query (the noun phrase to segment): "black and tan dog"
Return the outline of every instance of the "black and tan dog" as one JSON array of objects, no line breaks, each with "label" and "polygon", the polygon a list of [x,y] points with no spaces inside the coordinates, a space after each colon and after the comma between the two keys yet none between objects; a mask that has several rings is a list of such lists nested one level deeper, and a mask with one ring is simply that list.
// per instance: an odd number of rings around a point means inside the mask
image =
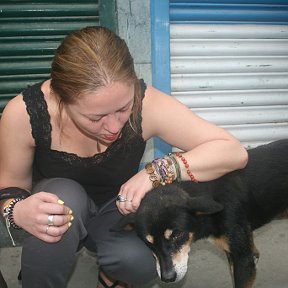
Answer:
[{"label": "black and tan dog", "polygon": [[134,226],[141,239],[152,249],[157,261],[158,274],[164,282],[175,282],[183,278],[187,271],[188,255],[192,243],[203,238],[207,238],[226,252],[231,266],[235,288],[245,288],[252,287],[256,275],[255,260],[259,256],[253,242],[253,235],[252,231],[267,223],[288,208],[288,140],[281,140],[249,150],[249,163],[245,169],[230,173],[218,179],[204,183],[182,182],[156,188],[147,194],[143,200],[137,212],[124,217],[118,228],[134,222]]}]

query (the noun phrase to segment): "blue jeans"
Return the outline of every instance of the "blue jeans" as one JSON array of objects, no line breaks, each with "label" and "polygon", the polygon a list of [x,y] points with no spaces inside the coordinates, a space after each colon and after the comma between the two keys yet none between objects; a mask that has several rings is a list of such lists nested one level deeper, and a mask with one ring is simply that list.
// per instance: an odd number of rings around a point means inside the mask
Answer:
[{"label": "blue jeans", "polygon": [[25,288],[57,288],[65,287],[68,280],[76,259],[76,255],[79,245],[89,243],[89,249],[96,251],[98,263],[104,273],[115,279],[134,285],[145,284],[157,277],[155,261],[151,251],[138,237],[134,231],[127,231],[113,232],[109,230],[122,216],[119,212],[115,204],[115,198],[108,202],[101,207],[97,207],[94,203],[87,195],[83,187],[73,180],[62,178],[52,178],[43,180],[34,186],[33,193],[44,191],[56,194],[61,199],[73,210],[74,219],[72,225],[64,235],[62,239],[56,243],[47,243],[31,235],[26,238],[23,244],[21,264],[22,278],[22,287]]}]

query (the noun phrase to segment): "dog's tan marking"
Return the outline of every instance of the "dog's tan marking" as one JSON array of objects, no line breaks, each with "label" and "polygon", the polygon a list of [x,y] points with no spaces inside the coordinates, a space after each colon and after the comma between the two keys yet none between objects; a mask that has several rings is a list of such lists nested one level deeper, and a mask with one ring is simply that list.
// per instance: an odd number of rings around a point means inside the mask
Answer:
[{"label": "dog's tan marking", "polygon": [[189,240],[188,240],[190,247],[193,241],[193,233],[190,232],[189,235]]},{"label": "dog's tan marking", "polygon": [[193,242],[193,233],[189,233],[189,238],[187,242],[183,244],[182,248],[176,253],[172,256],[173,260],[173,263],[181,263],[183,260],[184,257],[185,259],[190,251],[192,242]]},{"label": "dog's tan marking", "polygon": [[256,274],[252,275],[245,285],[242,287],[247,288],[253,288],[253,285],[255,281],[256,275],[254,275]]},{"label": "dog's tan marking", "polygon": [[223,236],[222,236],[218,238],[212,237],[210,237],[207,239],[220,249],[230,253],[230,247],[229,242],[227,238]]},{"label": "dog's tan marking", "polygon": [[148,234],[146,237],[146,239],[149,243],[153,244],[154,242],[154,237],[152,235]]},{"label": "dog's tan marking", "polygon": [[186,256],[190,251],[190,246],[187,241],[182,247],[181,250],[176,253],[172,256],[173,260],[173,263],[181,263]]},{"label": "dog's tan marking", "polygon": [[169,240],[173,232],[171,229],[166,229],[164,232],[164,237],[168,240]]}]

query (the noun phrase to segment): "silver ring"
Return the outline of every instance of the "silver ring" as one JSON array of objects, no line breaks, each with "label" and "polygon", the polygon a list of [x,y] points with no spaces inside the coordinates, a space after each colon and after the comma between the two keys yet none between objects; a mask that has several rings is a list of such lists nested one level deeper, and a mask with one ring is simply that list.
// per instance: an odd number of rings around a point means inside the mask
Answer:
[{"label": "silver ring", "polygon": [[48,226],[54,226],[54,222],[53,221],[54,215],[48,215]]},{"label": "silver ring", "polygon": [[123,196],[120,194],[119,194],[116,199],[116,201],[122,202],[126,202],[127,200],[127,198]]},{"label": "silver ring", "polygon": [[50,226],[48,225],[47,225],[45,233],[48,234],[48,229],[50,228],[51,224]]}]

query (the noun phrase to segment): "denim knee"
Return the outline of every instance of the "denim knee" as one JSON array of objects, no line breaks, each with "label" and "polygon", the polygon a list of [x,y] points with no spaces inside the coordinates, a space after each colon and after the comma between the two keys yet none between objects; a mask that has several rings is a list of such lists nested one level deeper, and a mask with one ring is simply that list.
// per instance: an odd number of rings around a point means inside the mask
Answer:
[{"label": "denim knee", "polygon": [[128,234],[123,237],[119,236],[112,241],[102,242],[102,245],[98,245],[97,249],[98,261],[99,265],[103,271],[113,278],[130,284],[139,285],[146,284],[157,277],[155,260],[150,249],[132,232],[121,232],[124,234]]},{"label": "denim knee", "polygon": [[49,179],[45,179],[36,184],[33,189],[33,193],[43,191],[55,194],[73,211],[73,216],[80,216],[85,223],[88,215],[89,210],[92,214],[95,213],[96,208],[92,200],[88,197],[86,192],[82,185],[75,181],[71,179],[65,178],[51,178]]},{"label": "denim knee", "polygon": [[80,240],[87,236],[87,231],[85,225],[93,206],[85,191],[82,186],[73,180],[62,178],[54,178],[40,181],[33,189],[33,193],[44,191],[52,193],[56,195],[66,203],[64,204],[72,209],[74,218],[72,226],[66,232],[60,241],[52,244],[42,241],[31,235],[26,238],[23,244],[22,257],[22,261],[23,287],[64,287],[76,259],[76,253]]}]

